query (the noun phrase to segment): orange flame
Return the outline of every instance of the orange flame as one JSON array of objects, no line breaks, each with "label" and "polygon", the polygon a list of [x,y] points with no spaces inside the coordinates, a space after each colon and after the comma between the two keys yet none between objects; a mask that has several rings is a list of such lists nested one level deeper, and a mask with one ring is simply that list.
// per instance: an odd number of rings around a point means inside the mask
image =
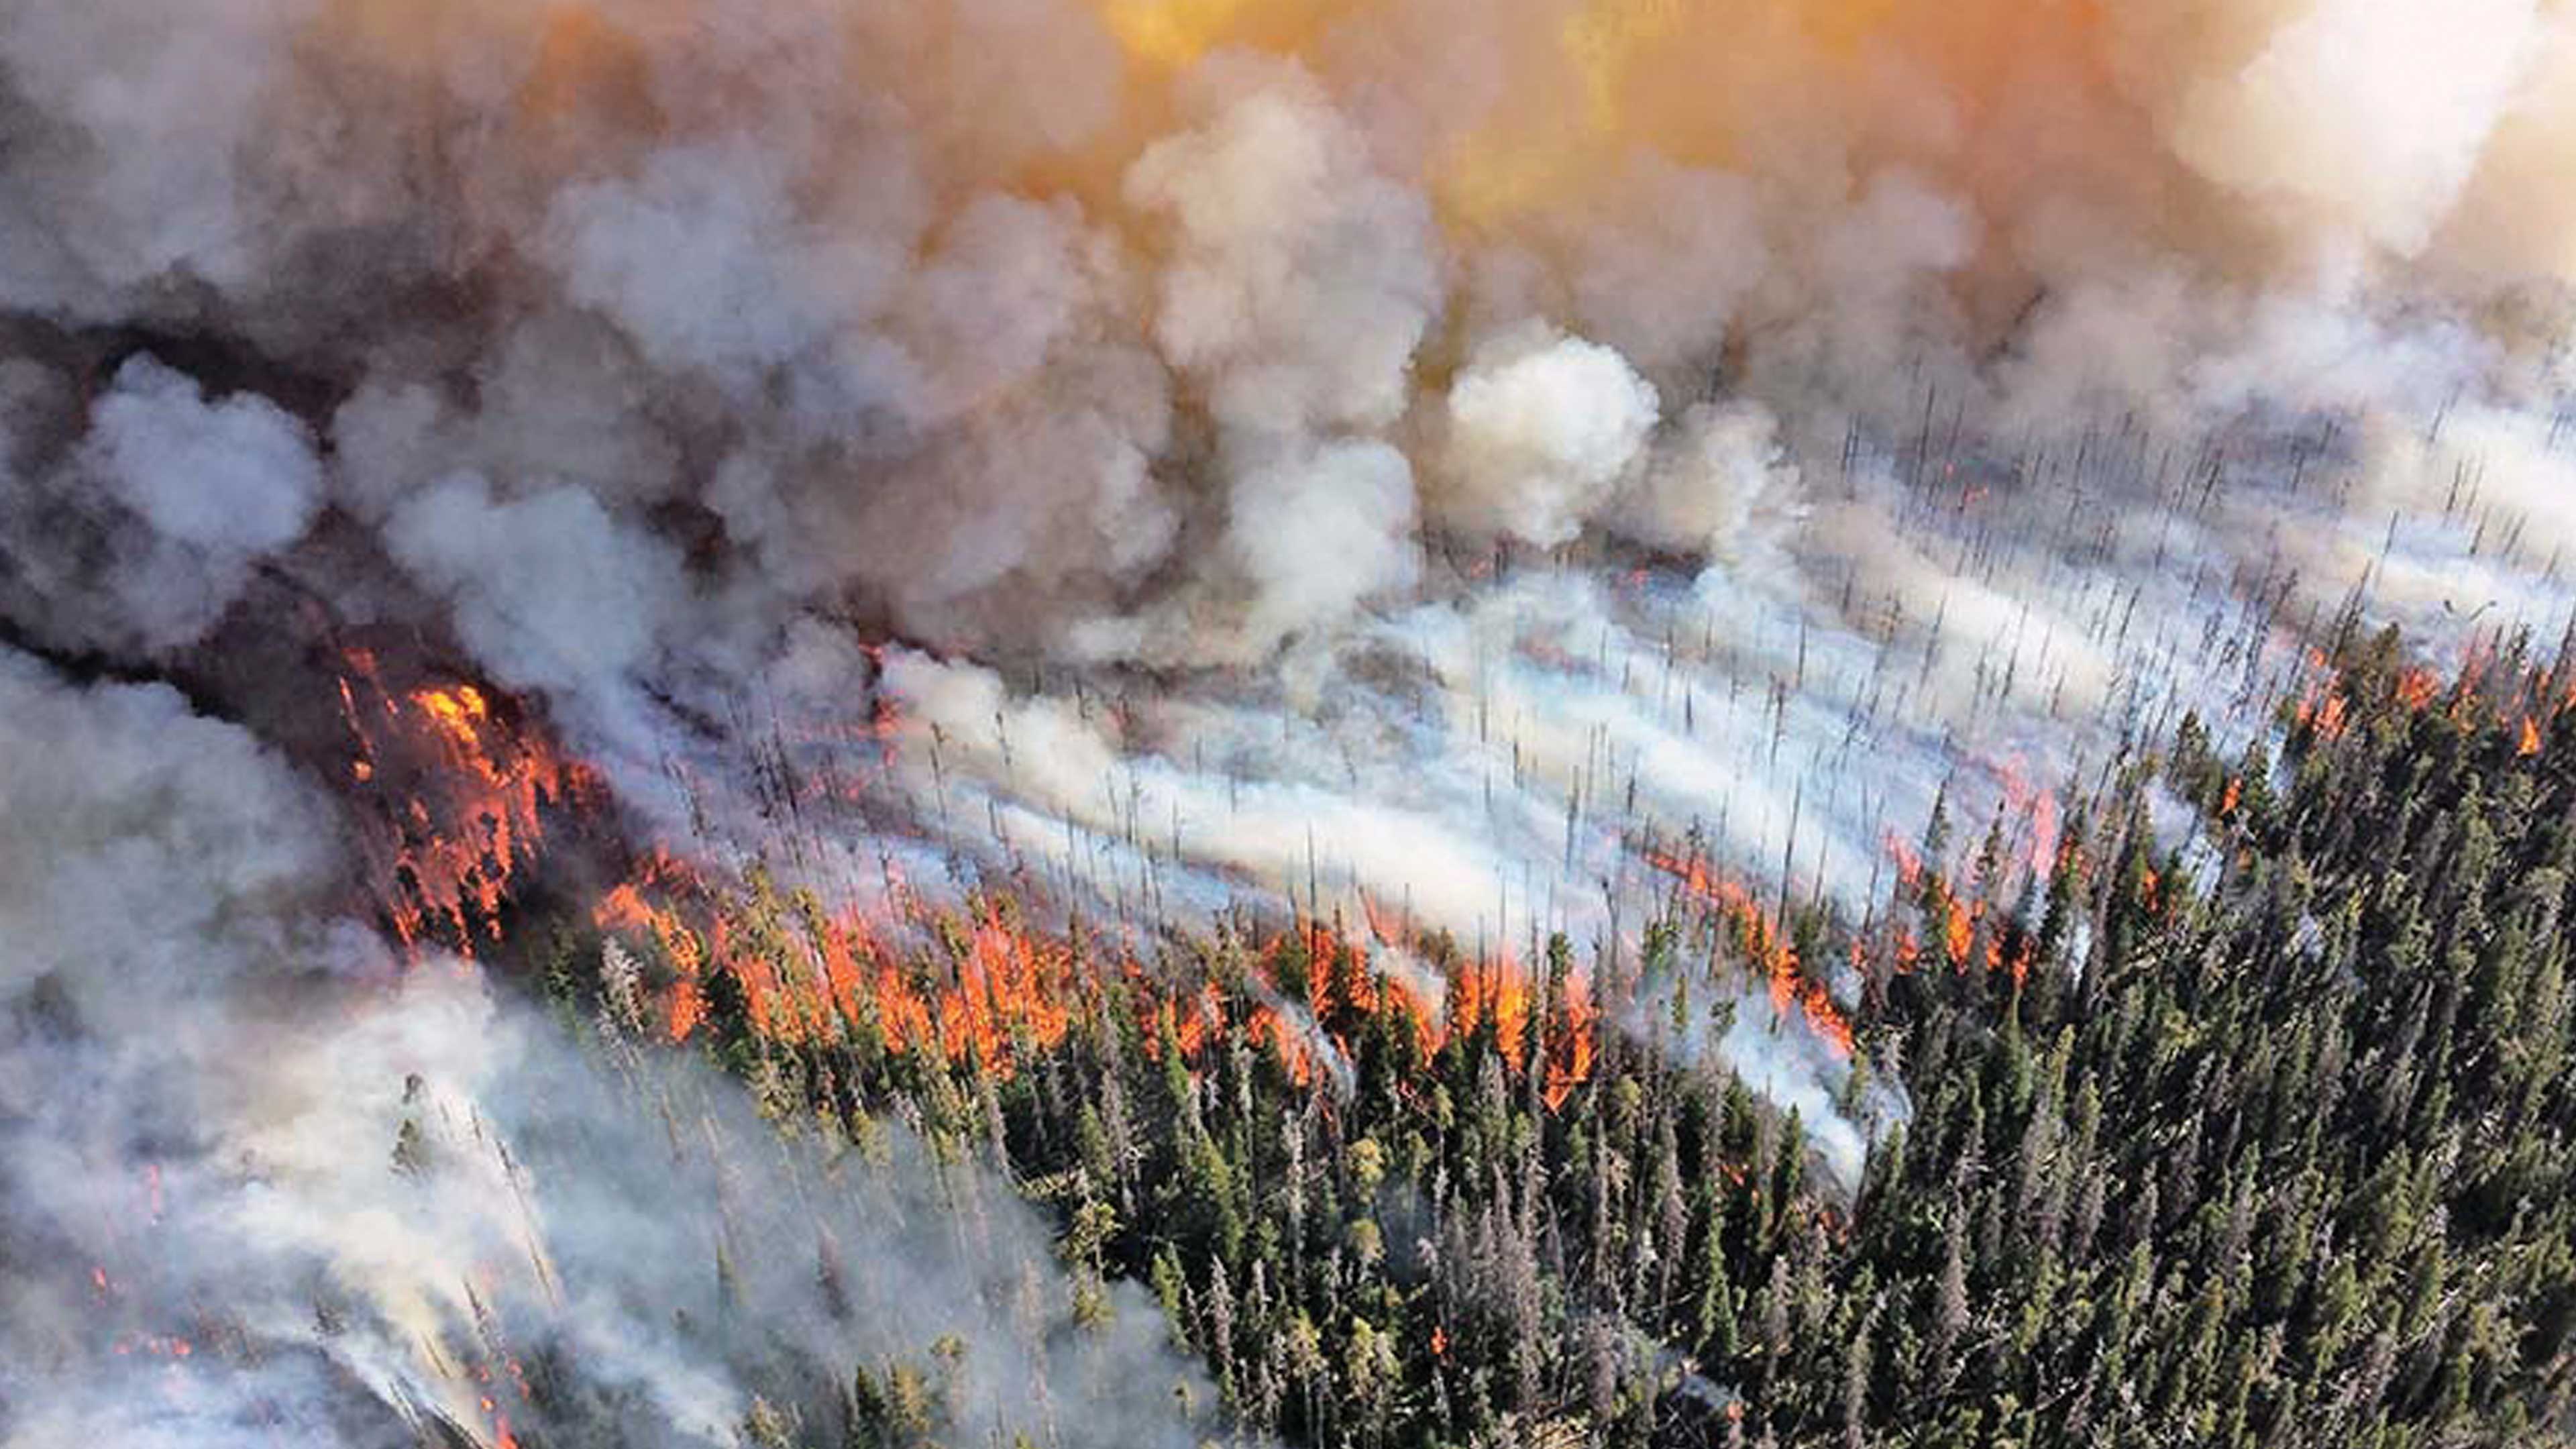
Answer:
[{"label": "orange flame", "polygon": [[[1348,1059],[1352,1045],[1329,1024],[1400,1014],[1427,1055],[1491,1022],[1498,1047],[1514,1067],[1544,1072],[1544,1094],[1552,1109],[1592,1073],[1599,1022],[1585,978],[1566,979],[1536,1043],[1532,984],[1509,958],[1458,965],[1442,1002],[1427,1002],[1403,982],[1370,969],[1368,948],[1331,926],[1307,921],[1273,936],[1252,953],[1257,992],[1277,999],[1235,1006],[1211,982],[1185,986],[1160,978],[1129,953],[1102,950],[1095,940],[1033,929],[996,899],[942,908],[899,886],[876,911],[792,914],[757,880],[748,900],[727,900],[670,857],[656,853],[596,903],[592,918],[602,930],[658,952],[672,979],[660,992],[660,1017],[672,1041],[685,1041],[710,1021],[708,982],[723,973],[738,987],[750,1030],[771,1041],[822,1039],[865,1022],[895,1051],[921,1054],[944,1066],[971,1063],[1008,1079],[1029,1054],[1052,1049],[1102,1005],[1108,983],[1123,983],[1141,1002],[1150,1054],[1168,1036],[1192,1065],[1233,1036],[1267,1049],[1296,1083],[1311,1084],[1327,1053]],[[1280,989],[1292,948],[1306,955],[1302,995]]]},{"label": "orange flame", "polygon": [[1945,901],[1945,917],[1943,937],[1945,951],[1954,968],[1964,968],[1971,946],[1973,923],[1970,913],[1965,904],[1955,896],[1948,896]]},{"label": "orange flame", "polygon": [[1854,1040],[1851,1025],[1826,986],[1803,971],[1795,948],[1742,884],[1715,874],[1704,859],[1650,850],[1645,859],[1677,880],[1684,890],[1734,926],[1739,947],[1764,971],[1772,1004],[1782,1019],[1798,1019],[1838,1057],[1849,1057]]},{"label": "orange flame", "polygon": [[1922,876],[1923,864],[1920,855],[1911,845],[1890,829],[1884,836],[1886,848],[1898,867],[1900,883],[1910,889]]},{"label": "orange flame", "polygon": [[2401,674],[2397,684],[2397,691],[2400,701],[2410,710],[2421,711],[2432,703],[2437,685],[2434,677],[2428,670],[2410,667]]},{"label": "orange flame", "polygon": [[539,846],[543,812],[593,790],[587,771],[562,759],[539,734],[514,727],[483,689],[466,682],[401,690],[387,684],[372,651],[351,648],[339,684],[341,711],[356,752],[348,767],[352,782],[372,805],[363,842],[380,907],[406,948],[434,929],[470,955],[477,935],[497,941],[501,908],[509,896],[513,875]]},{"label": "orange flame", "polygon": [[2294,717],[2301,726],[2312,729],[2319,738],[2331,741],[2340,737],[2345,727],[2346,699],[2337,684],[2326,689],[2321,699],[2316,687],[2312,686],[2296,708]]}]

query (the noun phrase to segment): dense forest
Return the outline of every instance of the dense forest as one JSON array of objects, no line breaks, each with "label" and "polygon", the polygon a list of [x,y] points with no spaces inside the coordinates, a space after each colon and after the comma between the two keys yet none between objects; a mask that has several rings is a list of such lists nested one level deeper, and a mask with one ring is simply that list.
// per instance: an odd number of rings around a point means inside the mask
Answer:
[{"label": "dense forest", "polygon": [[[1300,1445],[2512,1445],[2568,1442],[2576,1396],[2576,1194],[2571,1194],[2567,907],[2576,855],[2576,736],[2569,683],[2514,644],[2440,682],[2409,666],[2396,637],[2347,627],[2263,741],[2223,752],[2196,718],[2113,763],[2035,861],[2011,821],[1933,821],[1903,845],[1894,898],[1862,920],[1793,904],[1786,919],[1676,876],[1631,951],[1554,941],[1509,980],[1439,936],[1409,943],[1447,984],[1437,1008],[1370,968],[1366,931],[1339,922],[1216,929],[1119,957],[1064,931],[1048,954],[995,965],[991,937],[1026,938],[1007,899],[978,897],[926,917],[909,946],[856,943],[811,898],[752,879],[688,902],[522,931],[536,974],[574,1029],[610,1045],[680,1037],[749,1081],[780,1129],[864,1155],[889,1120],[917,1129],[937,1158],[995,1164],[1055,1215],[1079,1324],[1113,1312],[1108,1280],[1149,1284],[1173,1341],[1203,1359],[1220,1403],[1182,1403],[1213,1442],[1271,1436]],[[1766,981],[1850,1034],[1845,1110],[1879,1124],[1856,1182],[1837,1181],[1798,1116],[1768,1106],[1707,1050],[1744,990]],[[995,1431],[952,1420],[940,1393],[942,1344],[835,1368],[829,1397],[755,1414],[748,1441],[823,1446],[978,1445]],[[786,986],[806,977],[852,987],[791,1013]],[[941,1020],[935,1002],[962,989],[989,999],[968,1021]]]}]

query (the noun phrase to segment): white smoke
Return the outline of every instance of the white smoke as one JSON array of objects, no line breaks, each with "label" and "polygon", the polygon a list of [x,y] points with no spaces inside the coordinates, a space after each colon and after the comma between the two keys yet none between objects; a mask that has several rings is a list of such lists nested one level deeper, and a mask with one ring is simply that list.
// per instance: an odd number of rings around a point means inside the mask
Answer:
[{"label": "white smoke", "polygon": [[615,1039],[578,1052],[552,1022],[494,999],[470,965],[441,957],[399,968],[361,926],[335,917],[330,812],[270,751],[157,686],[76,688],[15,653],[0,657],[0,798],[16,827],[0,848],[0,929],[12,942],[0,988],[0,1204],[15,1271],[0,1302],[0,1438],[33,1448],[121,1433],[120,1443],[407,1443],[426,1414],[493,1443],[503,1422],[629,1444],[730,1445],[761,1403],[836,1435],[836,1386],[902,1358],[932,1370],[937,1339],[958,1336],[950,1396],[961,1423],[1101,1445],[1195,1442],[1170,1406],[1176,1385],[1206,1403],[1212,1390],[1168,1352],[1141,1290],[1121,1288],[1106,1326],[1078,1332],[1044,1232],[983,1156],[935,1162],[898,1126],[837,1155],[756,1119],[734,1085]]},{"label": "white smoke", "polygon": [[[1056,888],[1195,922],[1237,901],[1388,904],[1504,950],[1556,928],[1615,953],[1658,886],[1636,846],[1692,833],[1770,901],[1876,906],[1885,833],[2080,780],[2190,707],[2242,740],[2339,609],[2408,622],[2431,657],[2567,617],[2565,365],[2576,14],[2519,0],[1792,7],[1759,26],[1732,9],[1613,0],[1155,6],[1016,0],[522,6],[491,0],[29,0],[0,24],[0,626],[92,672],[165,672],[288,744],[332,711],[333,630],[380,629],[518,691],[658,829],[704,827],[684,847],[762,852],[782,827],[751,802],[745,720],[849,725],[877,686],[902,707],[899,757],[866,808],[797,822],[845,860],[901,837],[973,872],[1042,865]],[[194,717],[167,691],[78,690],[12,662],[9,863],[13,1227],[88,1247],[103,1183],[182,1154],[236,1192],[218,1145],[274,1131],[280,1200],[336,1204],[337,1177],[301,1147],[381,1133],[384,1090],[351,1083],[363,1126],[333,1119],[314,1084],[213,1063],[305,1051],[334,1071],[406,1052],[501,1122],[520,1078],[473,1037],[547,1053],[472,993],[332,991],[370,1026],[338,1048],[280,1018],[291,970],[366,975],[372,954],[324,908],[328,828],[240,730]],[[77,1306],[28,1284],[7,1311],[14,1432],[44,1440],[94,1409],[140,1442],[248,1433],[236,1399],[166,1422],[111,1385],[65,1412],[29,1387],[75,1358]],[[273,1286],[226,1281],[206,1299],[272,1304],[276,1396],[412,1383],[413,1348],[296,1336]],[[1842,1072],[1741,980],[1747,1027],[1711,1045],[1779,1101],[1818,1105]],[[207,1224],[209,1251],[269,1263],[352,1251],[315,1215]],[[712,1424],[738,1405],[675,1370],[671,1422]],[[673,1346],[591,1304],[561,1331]],[[444,1281],[381,1314],[453,1323]],[[1861,1135],[1810,1111],[1846,1167]],[[86,1035],[46,1036],[60,994]]]},{"label": "white smoke", "polygon": [[1440,495],[1440,518],[1460,529],[1497,532],[1542,549],[1569,543],[1615,492],[1638,458],[1658,412],[1657,394],[1618,354],[1595,343],[1537,332],[1506,335],[1479,348],[1447,395],[1449,484]]},{"label": "white smoke", "polygon": [[[653,673],[695,604],[678,558],[667,545],[604,510],[593,493],[561,485],[517,499],[496,500],[483,480],[461,474],[413,494],[394,510],[384,526],[388,549],[420,585],[444,600],[457,636],[499,683],[560,699],[579,734],[603,746],[649,739],[649,725],[635,718],[629,705],[639,682]],[[705,628],[712,611],[696,609],[694,622]]]},{"label": "white smoke", "polygon": [[1246,627],[1259,653],[1267,653],[1281,638],[1311,625],[1330,625],[1350,616],[1364,599],[1408,587],[1416,578],[1411,470],[1402,454],[1382,443],[1367,441],[1330,444],[1309,456],[1263,466],[1236,481],[1227,528],[1227,543],[1252,589]]},{"label": "white smoke", "polygon": [[2411,256],[2422,249],[2466,182],[2503,108],[2530,67],[2539,33],[2540,9],[2528,0],[2474,0],[2468,4],[2397,0],[2325,0],[2288,13],[2241,69],[2204,77],[2183,91],[2168,122],[2177,156],[2212,181],[2295,212],[2312,210],[2333,236]]},{"label": "white smoke", "polygon": [[1649,546],[1739,569],[1773,568],[1806,513],[1801,470],[1780,444],[1776,419],[1758,403],[1736,401],[1695,406],[1674,421],[1670,442],[1658,447],[1631,492],[1607,517],[1608,527]]},{"label": "white smoke", "polygon": [[1321,89],[1302,71],[1227,61],[1194,82],[1191,100],[1209,114],[1201,124],[1147,148],[1125,175],[1124,196],[1149,217],[1167,220],[1173,235],[1156,290],[1153,334],[1166,360],[1205,389],[1210,410],[1222,427],[1259,438],[1324,429],[1371,430],[1391,424],[1407,406],[1410,362],[1439,306],[1441,284],[1429,211],[1417,192],[1372,170],[1365,136],[1339,115]]}]

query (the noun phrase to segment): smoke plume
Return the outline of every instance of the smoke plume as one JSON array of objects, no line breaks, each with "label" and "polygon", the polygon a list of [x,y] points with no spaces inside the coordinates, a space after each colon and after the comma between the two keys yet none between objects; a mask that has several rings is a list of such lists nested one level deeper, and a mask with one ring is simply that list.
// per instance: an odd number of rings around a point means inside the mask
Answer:
[{"label": "smoke plume", "polygon": [[761,1416],[835,1435],[851,1364],[940,1373],[960,1421],[1086,1444],[1195,1443],[1171,1396],[1213,1391],[1165,1348],[1150,1300],[1121,1284],[1107,1329],[1072,1330],[1073,1294],[1042,1231],[979,1143],[936,1158],[898,1123],[856,1140],[811,1120],[784,1140],[725,1084],[634,1041],[637,1021],[605,1021],[605,1054],[577,1053],[552,1022],[497,999],[469,963],[430,958],[403,969],[363,925],[335,916],[328,813],[275,755],[159,686],[77,688],[14,654],[0,663],[9,734],[0,783],[14,822],[0,921],[12,941],[0,1079],[10,1284],[0,1320],[0,1420],[12,1444],[418,1443],[433,1419],[486,1442],[507,1442],[511,1424],[624,1444],[732,1444]]},{"label": "smoke plume", "polygon": [[[2564,421],[2576,10],[2524,0],[1675,4],[1662,0],[560,0],[26,0],[0,17],[0,754],[5,1256],[83,1271],[10,1274],[0,1428],[12,1439],[401,1441],[428,1414],[498,1443],[471,1383],[524,1334],[596,1366],[595,1421],[647,1442],[726,1442],[773,1383],[785,1414],[840,1329],[759,1199],[856,1172],[885,1213],[817,1206],[856,1321],[948,1307],[994,1414],[1110,1444],[1181,1433],[1119,1392],[1178,1372],[1130,1335],[1050,1378],[1043,1238],[977,1170],[923,1166],[901,1134],[862,1170],[770,1145],[711,1084],[594,1065],[447,960],[402,969],[355,919],[363,774],[332,752],[352,638],[509,690],[607,789],[621,831],[726,869],[760,858],[829,889],[900,853],[940,889],[1041,876],[1056,899],[1192,926],[1231,911],[1382,912],[1529,960],[1554,931],[1615,962],[1690,841],[1765,915],[1811,904],[1866,920],[1937,800],[2044,873],[2053,801],[2191,710],[2243,745],[2339,617],[2401,623],[2436,665],[2569,618],[2576,469]],[[1802,1110],[1845,1177],[1873,1127],[1831,1107],[1850,1068],[1815,1026],[1741,972],[1736,1030],[1682,1045]],[[882,703],[890,749],[859,801],[780,812],[754,761],[854,730]],[[178,1381],[96,1351],[194,1323],[224,1374]],[[664,1222],[620,1206],[648,1160],[711,1203]],[[921,1225],[965,1194],[985,1226],[943,1247]],[[1040,1306],[1005,1323],[992,1274],[1024,1273]]]}]

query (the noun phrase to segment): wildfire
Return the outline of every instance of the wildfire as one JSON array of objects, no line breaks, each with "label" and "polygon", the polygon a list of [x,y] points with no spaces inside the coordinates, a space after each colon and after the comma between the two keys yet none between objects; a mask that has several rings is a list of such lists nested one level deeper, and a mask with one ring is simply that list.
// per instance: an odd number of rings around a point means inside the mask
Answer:
[{"label": "wildfire", "polygon": [[2340,737],[2344,731],[2347,703],[2341,688],[2339,684],[2320,691],[2314,685],[2295,708],[2295,718],[2300,725],[2313,730],[2320,739],[2331,741]]},{"label": "wildfire", "polygon": [[2410,710],[2421,711],[2430,705],[2436,693],[2437,686],[2434,676],[2428,671],[2418,668],[2409,668],[2401,673],[2396,687],[2399,700]]},{"label": "wildfire", "polygon": [[433,930],[470,955],[477,936],[498,940],[500,913],[515,873],[535,850],[543,832],[543,812],[593,789],[586,771],[560,757],[540,735],[514,726],[515,710],[503,710],[481,687],[462,681],[402,689],[388,682],[373,651],[351,648],[338,684],[341,710],[353,747],[349,779],[376,808],[362,814],[370,827],[363,841],[381,910],[407,947]]},{"label": "wildfire", "polygon": [[[2494,651],[2474,641],[2447,689],[2432,671],[2416,665],[2403,668],[2388,687],[2395,703],[2411,714],[2427,714],[2439,707],[2450,721],[2465,728],[2492,726],[2510,731],[2517,757],[2528,758],[2540,753],[2545,743],[2545,725],[2554,715],[2576,706],[2576,685],[2559,694],[2547,678],[2514,699],[2498,699],[2496,691],[2485,687],[2495,663]],[[2344,672],[2317,650],[2310,649],[2310,664],[2314,675],[2293,711],[2295,721],[2328,743],[2342,736],[2352,684]],[[2235,782],[2231,781],[2228,805],[2233,806]]]},{"label": "wildfire", "polygon": [[[1209,982],[1174,984],[1131,953],[1079,932],[1039,930],[995,897],[942,906],[899,886],[875,910],[827,913],[808,895],[782,899],[756,872],[743,899],[727,899],[671,857],[657,852],[599,900],[592,917],[602,930],[651,951],[668,974],[652,1016],[673,1042],[686,1041],[709,1023],[718,978],[738,993],[750,1030],[782,1042],[828,1040],[854,1028],[872,1030],[888,1049],[1012,1076],[1031,1055],[1052,1049],[1100,1008],[1114,983],[1143,1004],[1149,1053],[1168,1039],[1192,1065],[1235,1034],[1268,1050],[1295,1082],[1311,1083],[1328,1062],[1350,1061],[1357,1022],[1399,1013],[1426,1055],[1488,1028],[1507,1063],[1541,1073],[1551,1109],[1591,1075],[1600,1024],[1586,978],[1571,972],[1551,986],[1536,982],[1509,956],[1454,965],[1437,1000],[1372,965],[1370,947],[1329,923],[1302,921],[1252,945],[1245,991],[1228,994]],[[1372,927],[1382,948],[1400,949],[1397,928],[1380,919]]]},{"label": "wildfire", "polygon": [[[1917,896],[1924,912],[1927,931],[1937,939],[1942,954],[1954,972],[1964,973],[1975,956],[1980,926],[1989,916],[1988,901],[1964,896],[1943,875],[1927,871],[1919,854],[1891,831],[1884,840],[1896,862],[1902,889]],[[1995,929],[1986,933],[1983,956],[1987,970],[2007,972],[2016,987],[2025,983],[2034,958],[2033,942],[2025,935]],[[2082,870],[2082,856],[2075,839],[2058,837],[2052,815],[2046,817],[2047,867],[2054,871]],[[1899,972],[1910,972],[1922,959],[1923,945],[1911,932],[1899,929],[1893,954]],[[1988,888],[2000,888],[2005,882],[1987,882]]]},{"label": "wildfire", "polygon": [[1922,874],[1923,865],[1920,853],[1892,829],[1883,834],[1885,847],[1897,866],[1901,883],[1910,888]]},{"label": "wildfire", "polygon": [[1853,1042],[1852,1026],[1826,986],[1803,970],[1794,945],[1742,884],[1717,874],[1700,857],[1649,850],[1645,859],[1680,883],[1683,890],[1732,926],[1740,949],[1763,970],[1774,1011],[1784,1019],[1798,1019],[1838,1057],[1849,1057]]},{"label": "wildfire", "polygon": [[1944,891],[1943,945],[1954,969],[1964,969],[1972,946],[1974,920],[1968,905],[1957,897]]},{"label": "wildfire", "polygon": [[437,726],[463,751],[479,752],[481,745],[479,732],[482,724],[489,716],[489,707],[482,693],[471,684],[460,684],[449,690],[428,689],[415,692],[412,698]]},{"label": "wildfire", "polygon": [[2057,851],[2059,832],[2056,797],[2053,791],[2037,786],[2028,779],[2017,760],[2006,762],[2002,774],[2006,805],[2017,819],[2027,820],[2029,828],[2027,862],[2033,874],[2046,875]]},{"label": "wildfire", "polygon": [[[1426,1050],[1435,1053],[1490,1026],[1497,1046],[1507,1061],[1519,1061],[1532,1043],[1534,984],[1529,975],[1507,952],[1487,961],[1462,961],[1450,974],[1440,1012],[1432,1016],[1408,990],[1389,978],[1381,987],[1411,1013]],[[1552,1013],[1542,990],[1537,998],[1539,1037],[1535,1043],[1546,1072],[1545,1096],[1551,1108],[1559,1106],[1575,1085],[1589,1078],[1597,1046],[1598,1014],[1591,1000],[1589,978],[1578,972],[1566,974]]]}]

